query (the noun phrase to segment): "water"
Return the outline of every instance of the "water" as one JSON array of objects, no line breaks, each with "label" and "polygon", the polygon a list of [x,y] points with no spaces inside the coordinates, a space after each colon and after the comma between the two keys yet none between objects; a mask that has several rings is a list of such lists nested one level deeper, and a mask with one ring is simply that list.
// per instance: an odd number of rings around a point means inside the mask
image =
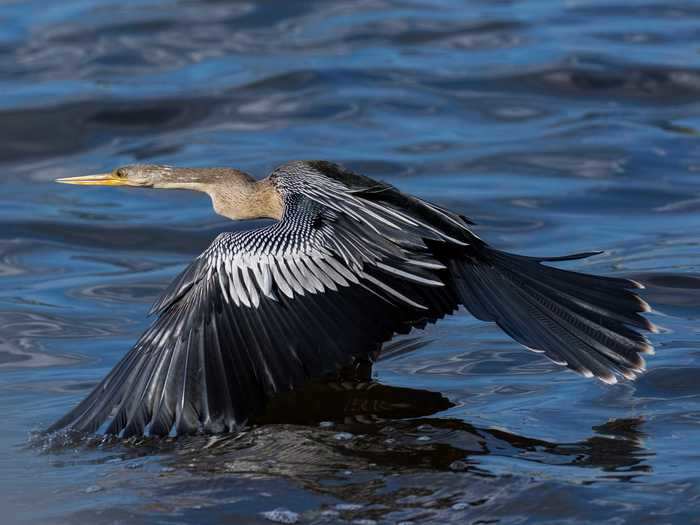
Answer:
[{"label": "water", "polygon": [[[366,1],[266,2],[8,1],[0,2],[0,329],[0,505],[3,523],[271,523],[262,513],[280,509],[298,514],[299,522],[430,523],[700,523],[700,274],[697,255],[700,242],[700,5],[683,1]],[[213,214],[206,196],[181,192],[68,187],[51,183],[54,178],[103,171],[128,162],[235,166],[259,175],[294,157],[331,159],[462,212],[478,222],[478,233],[500,248],[531,254],[553,255],[602,248],[606,254],[567,267],[640,279],[666,333],[651,336],[658,349],[642,379],[612,387],[578,377],[521,348],[493,327],[461,314],[427,330],[428,347],[378,364],[377,384],[306,393],[279,400],[257,427],[239,437],[189,438],[176,441],[92,442],[46,450],[26,446],[31,431],[45,427],[81,398],[106,373],[147,325],[147,308],[171,278],[219,232],[236,226]]]}]

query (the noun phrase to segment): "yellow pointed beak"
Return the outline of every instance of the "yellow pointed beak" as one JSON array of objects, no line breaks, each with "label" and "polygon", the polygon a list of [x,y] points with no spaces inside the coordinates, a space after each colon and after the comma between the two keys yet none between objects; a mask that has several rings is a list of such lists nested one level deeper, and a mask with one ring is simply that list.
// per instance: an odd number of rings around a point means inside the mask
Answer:
[{"label": "yellow pointed beak", "polygon": [[80,185],[92,185],[115,186],[125,186],[129,184],[126,178],[121,178],[111,173],[109,174],[102,174],[74,177],[56,179],[56,182],[60,183]]}]

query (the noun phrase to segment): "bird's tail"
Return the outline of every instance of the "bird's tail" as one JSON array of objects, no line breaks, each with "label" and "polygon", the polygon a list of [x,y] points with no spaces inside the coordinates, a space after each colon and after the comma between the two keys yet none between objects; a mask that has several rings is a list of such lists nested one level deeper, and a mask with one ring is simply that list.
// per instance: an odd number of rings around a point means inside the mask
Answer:
[{"label": "bird's tail", "polygon": [[495,322],[514,339],[535,352],[541,352],[558,364],[566,366],[587,377],[594,376],[608,383],[615,383],[618,375],[631,379],[644,370],[645,364],[642,354],[653,354],[653,348],[649,342],[638,330],[656,331],[656,327],[638,313],[650,311],[649,305],[630,289],[643,288],[638,282],[625,279],[589,275],[546,266],[541,263],[582,259],[600,252],[585,253],[553,258],[533,258],[503,252],[484,246],[474,255],[465,260],[451,262],[451,269],[462,303],[478,319]]}]

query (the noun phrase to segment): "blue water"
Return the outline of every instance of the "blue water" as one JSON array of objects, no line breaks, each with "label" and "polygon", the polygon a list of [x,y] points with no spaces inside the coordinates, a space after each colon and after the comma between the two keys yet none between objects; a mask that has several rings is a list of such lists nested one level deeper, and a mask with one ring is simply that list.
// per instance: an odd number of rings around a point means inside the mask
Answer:
[{"label": "blue water", "polygon": [[[473,1],[381,0],[296,2],[4,0],[0,4],[0,500],[2,523],[271,523],[262,513],[278,508],[298,513],[299,523],[400,523],[700,523],[700,107],[700,3],[676,1]],[[237,437],[30,446],[30,433],[46,426],[75,404],[120,358],[147,324],[146,311],[169,280],[219,232],[235,226],[212,212],[207,197],[186,192],[72,187],[53,184],[53,178],[101,172],[133,161],[195,166],[228,165],[262,176],[281,162],[301,158],[331,159],[473,217],[479,234],[501,249],[546,256],[601,248],[606,254],[567,267],[640,280],[663,333],[652,335],[657,351],[639,381],[609,386],[582,378],[520,348],[496,328],[463,314],[427,329],[428,347],[376,365],[376,383],[289,398],[253,429]]]}]

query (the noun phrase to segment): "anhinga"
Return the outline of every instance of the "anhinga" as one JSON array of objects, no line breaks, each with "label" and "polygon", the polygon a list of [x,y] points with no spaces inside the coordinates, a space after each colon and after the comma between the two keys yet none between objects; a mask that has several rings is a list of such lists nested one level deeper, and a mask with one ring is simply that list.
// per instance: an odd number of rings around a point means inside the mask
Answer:
[{"label": "anhinga", "polygon": [[179,168],[149,165],[125,166],[105,175],[58,179],[71,184],[191,189],[209,194],[216,212],[234,220],[265,218],[277,219],[271,226],[222,234],[178,276],[152,308],[157,319],[92,393],[48,430],[67,428],[83,431],[125,435],[232,431],[245,423],[275,393],[300,387],[306,380],[327,374],[374,354],[393,335],[432,323],[464,305],[477,319],[494,322],[519,343],[583,375],[614,384],[618,375],[631,380],[645,368],[641,354],[653,353],[652,346],[638,330],[656,331],[654,325],[638,313],[650,311],[648,305],[630,290],[642,285],[627,279],[595,276],[568,271],[541,264],[585,258],[599,251],[549,258],[514,255],[493,248],[473,233],[468,218],[326,161],[297,161],[282,165],[260,182],[238,170],[226,168]]}]

